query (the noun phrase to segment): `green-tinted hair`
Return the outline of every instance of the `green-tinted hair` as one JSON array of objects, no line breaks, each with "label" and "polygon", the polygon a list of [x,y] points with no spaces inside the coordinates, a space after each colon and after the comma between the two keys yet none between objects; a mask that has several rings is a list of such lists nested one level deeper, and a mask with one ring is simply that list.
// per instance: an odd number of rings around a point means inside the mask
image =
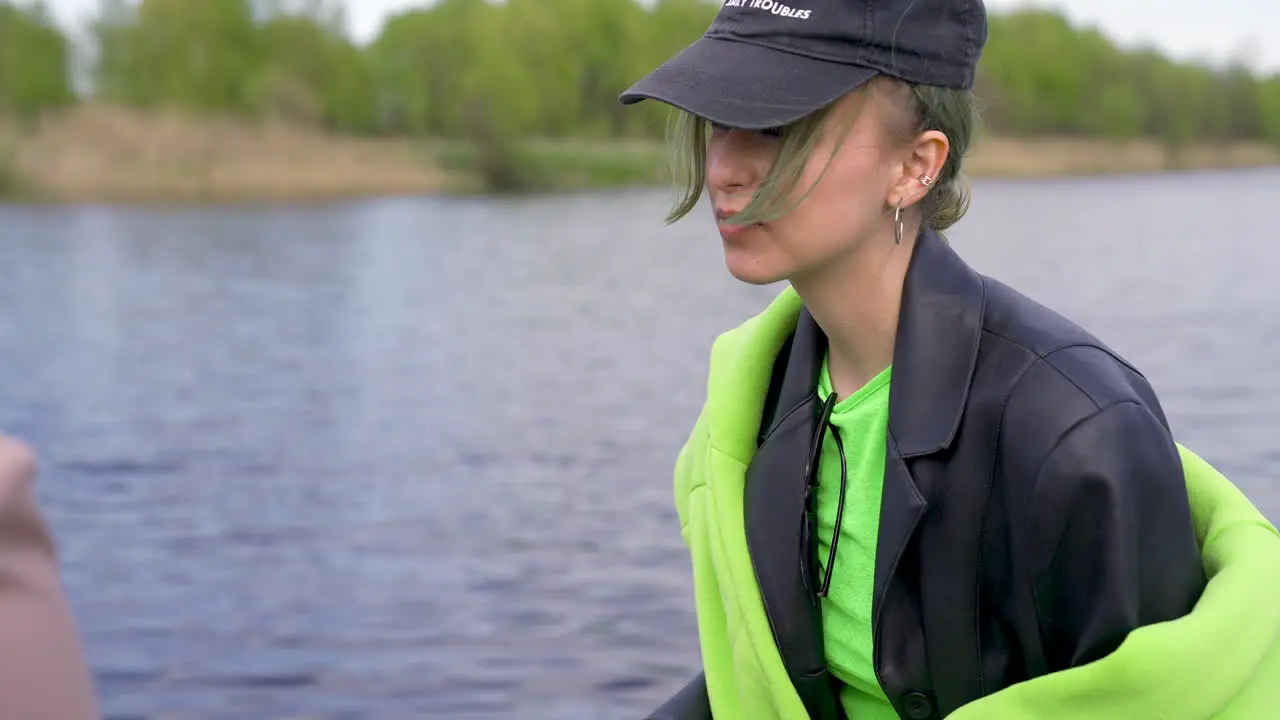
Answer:
[{"label": "green-tinted hair", "polygon": [[[930,130],[942,132],[950,141],[950,151],[938,177],[920,204],[924,223],[941,232],[962,219],[969,206],[969,188],[960,168],[974,137],[978,115],[974,95],[968,91],[921,85],[908,85],[896,80],[891,84],[899,94],[902,114],[889,123],[895,140],[905,143]],[[796,195],[796,187],[824,129],[832,109],[828,106],[782,129],[777,156],[747,206],[732,219],[735,224],[752,224],[780,217],[800,203],[812,189],[813,185]],[[688,214],[697,204],[704,190],[709,122],[688,113],[677,112],[670,135],[672,173],[679,195],[666,221],[672,223]],[[849,127],[833,128],[844,137]]]}]

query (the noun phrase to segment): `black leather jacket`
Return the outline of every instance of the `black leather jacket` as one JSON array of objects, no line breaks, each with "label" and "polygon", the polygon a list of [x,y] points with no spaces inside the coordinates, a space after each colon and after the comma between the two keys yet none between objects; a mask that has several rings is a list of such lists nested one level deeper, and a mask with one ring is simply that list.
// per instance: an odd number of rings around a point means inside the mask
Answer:
[{"label": "black leather jacket", "polygon": [[[896,342],[873,606],[874,660],[879,682],[903,720],[936,720],[969,702],[1023,680],[1090,662],[1111,652],[1136,627],[1181,617],[1192,609],[1206,583],[1177,450],[1157,398],[1141,373],[1083,329],[1010,288],[973,271],[933,230],[920,235],[907,274]],[[822,651],[820,610],[800,568],[814,553],[799,542],[819,407],[815,391],[826,339],[810,315],[802,311],[794,334],[778,355],[758,451],[747,472],[744,506],[749,547],[767,614],[788,673],[813,718],[843,717]],[[652,716],[654,720],[700,720],[712,716],[701,675]]]}]

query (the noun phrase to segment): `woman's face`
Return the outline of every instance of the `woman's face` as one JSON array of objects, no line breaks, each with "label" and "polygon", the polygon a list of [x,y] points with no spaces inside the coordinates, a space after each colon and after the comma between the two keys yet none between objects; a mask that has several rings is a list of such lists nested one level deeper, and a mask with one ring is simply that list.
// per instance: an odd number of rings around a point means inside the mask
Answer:
[{"label": "woman's face", "polygon": [[796,278],[847,259],[876,244],[893,242],[893,213],[899,199],[905,208],[928,190],[915,180],[916,194],[911,194],[910,172],[924,173],[928,158],[922,160],[914,144],[896,139],[892,122],[899,119],[894,97],[873,82],[839,100],[826,120],[794,193],[796,198],[812,187],[801,203],[779,219],[752,226],[729,225],[723,221],[746,206],[773,163],[781,141],[777,134],[715,127],[708,142],[706,160],[706,185],[722,237],[727,267],[736,278],[752,284],[767,284]]}]

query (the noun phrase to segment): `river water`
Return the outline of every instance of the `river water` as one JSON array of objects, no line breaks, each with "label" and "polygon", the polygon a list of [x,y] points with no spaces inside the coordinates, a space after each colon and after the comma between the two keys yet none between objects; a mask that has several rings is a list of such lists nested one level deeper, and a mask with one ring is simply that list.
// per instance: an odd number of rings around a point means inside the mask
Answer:
[{"label": "river water", "polygon": [[[749,288],[728,277],[707,215],[662,228],[666,193],[629,191],[526,199],[391,199],[310,207],[208,208],[0,207],[0,428],[35,445],[42,459],[40,495],[59,539],[65,576],[109,718],[432,718],[504,720],[637,719],[698,668],[687,561],[671,504],[670,464],[700,405],[708,349],[715,335],[761,309],[779,288]],[[969,261],[1084,324],[1144,370],[1160,393],[1178,437],[1220,467],[1272,517],[1280,517],[1280,242],[1280,170],[1103,179],[978,183],[972,212],[951,235]]]}]

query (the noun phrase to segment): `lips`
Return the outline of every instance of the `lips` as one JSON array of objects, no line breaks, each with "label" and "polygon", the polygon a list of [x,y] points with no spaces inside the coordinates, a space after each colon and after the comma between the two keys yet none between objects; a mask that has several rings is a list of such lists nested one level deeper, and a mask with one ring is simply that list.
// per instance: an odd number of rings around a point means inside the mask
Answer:
[{"label": "lips", "polygon": [[725,208],[716,208],[714,212],[718,229],[723,240],[727,242],[736,242],[746,237],[755,230],[760,229],[763,225],[759,223],[747,225],[732,224],[728,221],[741,211]]},{"label": "lips", "polygon": [[[740,213],[742,209],[716,208],[714,212],[717,224],[726,224],[733,217]],[[760,227],[765,225],[765,223],[755,223],[751,225],[741,227]]]}]

